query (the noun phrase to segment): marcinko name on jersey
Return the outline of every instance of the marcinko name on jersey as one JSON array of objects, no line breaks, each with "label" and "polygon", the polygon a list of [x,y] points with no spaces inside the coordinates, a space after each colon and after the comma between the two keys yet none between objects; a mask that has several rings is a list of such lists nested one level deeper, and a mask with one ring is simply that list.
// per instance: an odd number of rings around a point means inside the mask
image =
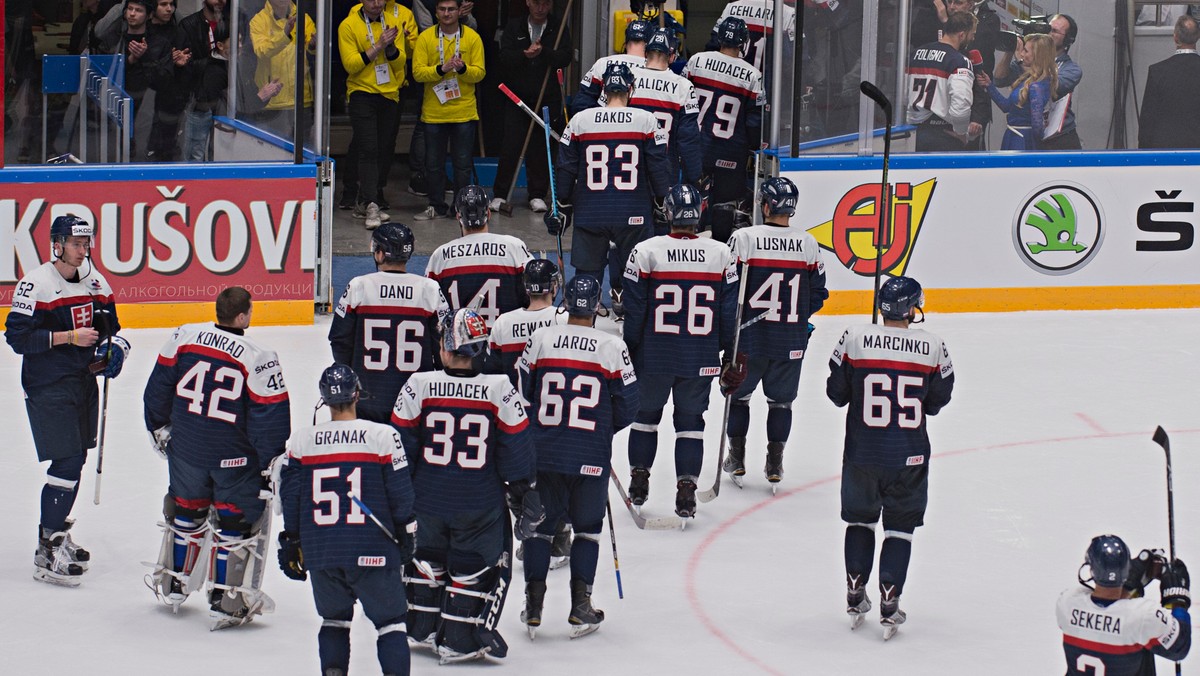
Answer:
[{"label": "marcinko name on jersey", "polygon": [[1073,609],[1071,612],[1070,624],[1082,628],[1091,630],[1117,634],[1121,634],[1121,619],[1107,614],[1087,612],[1079,609]]},{"label": "marcinko name on jersey", "polygon": [[627,110],[602,110],[597,113],[595,121],[598,123],[623,124],[632,124],[633,120],[633,114]]},{"label": "marcinko name on jersey", "polygon": [[803,241],[799,239],[789,238],[756,237],[754,241],[756,249],[763,251],[803,252]]},{"label": "marcinko name on jersey", "polygon": [[473,243],[451,244],[447,244],[443,249],[443,255],[446,260],[462,257],[477,256],[497,256],[502,257],[507,255],[507,250],[504,244],[496,242],[471,242]]},{"label": "marcinko name on jersey", "polygon": [[683,249],[667,249],[667,258],[668,262],[691,262],[702,263],[706,262],[706,252],[702,249],[687,248]]},{"label": "marcinko name on jersey", "polygon": [[868,334],[863,336],[863,347],[870,349],[879,349],[908,352],[926,355],[930,355],[932,348],[929,342],[915,339],[888,335]]},{"label": "marcinko name on jersey", "polygon": [[414,289],[410,286],[403,286],[381,285],[379,288],[379,295],[381,299],[399,299],[412,300],[414,297]]},{"label": "marcinko name on jersey", "polygon": [[479,400],[489,400],[489,389],[487,385],[454,382],[432,381],[429,385],[428,396],[438,398],[453,398]]},{"label": "marcinko name on jersey", "polygon": [[573,349],[591,352],[595,352],[597,348],[597,339],[580,336],[568,335],[561,335],[557,337],[553,347],[555,349]]},{"label": "marcinko name on jersey", "polygon": [[747,81],[752,80],[754,76],[751,70],[743,65],[739,65],[723,59],[706,58],[698,62],[698,66],[702,69],[706,69],[718,74],[728,75],[732,78],[741,81]]},{"label": "marcinko name on jersey", "polygon": [[354,444],[365,445],[367,442],[366,434],[368,430],[362,429],[350,429],[346,430],[328,430],[317,432],[314,436],[314,445]]},{"label": "marcinko name on jersey", "polygon": [[195,340],[195,344],[216,349],[226,353],[235,358],[239,358],[244,351],[245,346],[234,339],[230,334],[222,332],[214,332],[202,331],[197,336]]}]

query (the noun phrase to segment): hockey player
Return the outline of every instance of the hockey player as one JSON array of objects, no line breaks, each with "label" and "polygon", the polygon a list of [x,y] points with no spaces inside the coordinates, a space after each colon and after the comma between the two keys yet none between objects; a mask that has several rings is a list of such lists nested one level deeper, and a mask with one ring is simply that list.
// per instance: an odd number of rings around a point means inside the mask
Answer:
[{"label": "hockey player", "polygon": [[449,311],[444,295],[435,281],[405,271],[415,245],[413,233],[403,224],[387,223],[372,232],[371,249],[377,271],[351,279],[336,309],[328,335],[335,363],[351,365],[368,396],[357,403],[356,411],[363,419],[388,424],[393,405],[401,387],[413,372],[432,370],[437,352],[437,333],[441,317]]},{"label": "hockey player", "polygon": [[517,365],[522,351],[536,331],[546,327],[566,323],[566,315],[553,305],[561,280],[559,267],[550,260],[534,258],[524,268],[524,287],[529,298],[528,308],[513,310],[501,315],[491,327],[485,371],[492,373],[502,373],[508,376],[514,387],[519,387]]},{"label": "hockey player", "polygon": [[99,398],[96,376],[117,377],[130,345],[115,333],[120,329],[111,287],[89,258],[95,230],[90,223],[73,215],[56,216],[50,227],[51,260],[29,271],[15,286],[4,335],[11,348],[22,357],[21,383],[38,461],[50,463],[43,489],[33,579],[63,586],[78,586],[90,560],[90,552],[74,543],[68,531],[74,521],[69,520],[88,450],[96,445]]},{"label": "hockey player", "polygon": [[841,517],[847,524],[844,547],[847,578],[847,612],[855,629],[872,606],[865,590],[873,564],[876,525],[882,512],[884,538],[879,557],[879,588],[884,639],[892,637],[907,615],[898,607],[906,578],[915,528],[922,526],[927,499],[930,448],[925,416],[936,415],[950,401],[955,372],[947,349],[941,338],[909,325],[923,321],[923,293],[917,280],[901,276],[886,281],[878,291],[878,307],[884,324],[855,326],[846,330],[831,357],[826,396],[838,407],[848,405],[841,485]]},{"label": "hockey player", "polygon": [[410,449],[417,500],[415,509],[419,526],[416,558],[409,579],[410,617],[408,623],[410,637],[419,643],[432,639],[443,664],[487,656],[504,657],[508,647],[495,629],[511,576],[512,534],[505,505],[505,489],[522,510],[515,531],[524,540],[545,517],[535,485],[536,465],[526,416],[518,394],[505,376],[480,374],[472,368],[472,361],[485,346],[488,332],[480,315],[470,309],[458,309],[447,316],[442,325],[440,352],[444,370],[414,374],[401,390],[392,415],[392,424],[399,429],[405,448]]},{"label": "hockey player", "polygon": [[606,507],[613,435],[632,422],[638,406],[637,379],[628,353],[620,339],[592,327],[600,307],[601,286],[594,277],[579,274],[568,283],[563,296],[568,325],[548,327],[537,332],[529,341],[519,363],[524,397],[533,412],[534,439],[537,450],[538,485],[548,517],[538,528],[537,534],[525,542],[526,605],[522,616],[531,638],[540,624],[556,525],[565,515],[574,527],[575,537],[571,549],[571,610],[568,620],[573,638],[595,631],[605,614],[591,605],[591,591],[595,579],[601,531]]},{"label": "hockey player", "polygon": [[765,476],[771,484],[777,484],[783,476],[783,453],[792,425],[792,402],[796,399],[803,360],[808,344],[811,315],[820,310],[827,296],[824,267],[817,242],[801,227],[788,224],[797,209],[798,189],[790,179],[772,176],[762,184],[759,203],[765,224],[737,230],[730,243],[735,258],[742,267],[741,275],[746,276],[746,297],[738,351],[747,354],[747,372],[743,384],[733,392],[728,423],[729,451],[724,468],[738,484],[745,473],[746,438],[749,429],[751,396],[760,383],[768,402]]},{"label": "hockey player", "polygon": [[515,237],[489,232],[489,197],[481,186],[470,185],[462,189],[456,197],[456,208],[462,236],[437,248],[428,260],[427,275],[439,284],[452,310],[471,308],[478,312],[489,327],[502,314],[524,306],[528,303],[523,282],[523,270],[532,257],[523,241]]},{"label": "hockey player", "polygon": [[908,87],[911,99],[907,104],[907,122],[917,126],[917,151],[960,151],[965,150],[973,100],[974,74],[970,61],[961,53],[974,37],[978,19],[968,12],[954,12],[942,27],[942,36],[939,41],[923,45],[912,54],[907,71]]},{"label": "hockey player", "polygon": [[703,459],[704,413],[707,409],[712,380],[720,371],[720,352],[731,348],[736,330],[738,275],[731,250],[721,243],[696,236],[695,229],[701,217],[702,201],[698,190],[687,184],[673,186],[665,203],[672,233],[642,242],[631,253],[624,274],[627,292],[624,336],[641,382],[639,410],[629,436],[629,459],[632,476],[629,493],[633,505],[644,505],[649,493],[649,479],[657,448],[657,429],[668,397],[674,401],[676,491],[675,513],[682,517],[693,517],[696,509],[695,490]]},{"label": "hockey player", "polygon": [[[634,88],[634,78],[628,67],[612,63],[605,72],[603,88],[607,98],[605,106],[581,112],[571,119],[562,136],[556,174],[559,214],[549,213],[544,217],[549,235],[556,236],[563,232],[575,211],[573,222],[576,228],[571,247],[572,262],[578,272],[602,280],[608,258],[610,242],[615,244],[616,256],[625,261],[634,245],[650,236],[656,203],[670,188],[670,167],[666,152],[669,135],[659,130],[656,118],[646,111],[628,107]],[[610,279],[613,308],[618,315],[623,314],[621,277]]]},{"label": "hockey player", "polygon": [[761,72],[738,56],[751,36],[744,20],[730,16],[717,25],[716,39],[719,50],[697,53],[690,58],[684,73],[693,83],[700,103],[699,121],[702,143],[702,162],[704,177],[701,182],[708,193],[709,208],[706,218],[711,225],[714,239],[727,242],[734,228],[738,207],[747,196],[746,167],[750,154],[760,149],[762,116],[765,97]]},{"label": "hockey player", "polygon": [[[144,392],[145,423],[155,450],[167,460],[170,483],[165,509],[166,525],[158,566],[151,577],[152,588],[177,610],[189,593],[207,582],[213,630],[248,623],[257,614],[273,611],[273,602],[259,589],[270,536],[270,491],[264,491],[271,462],[284,451],[290,428],[290,400],[277,354],[246,336],[252,317],[252,298],[243,287],[228,287],[216,297],[216,321],[180,326],[161,349]],[[215,538],[217,559],[211,567],[196,560],[205,561]],[[192,580],[194,571],[212,578]]]},{"label": "hockey player", "polygon": [[[1058,625],[1062,631],[1068,676],[1075,674],[1118,676],[1154,676],[1156,655],[1178,662],[1186,657],[1190,649],[1192,624],[1190,617],[1190,577],[1185,564],[1177,559],[1168,563],[1160,551],[1144,550],[1131,562],[1129,549],[1121,538],[1114,535],[1100,535],[1092,539],[1080,570],[1080,586],[1074,586],[1062,592],[1057,603]],[[1156,578],[1160,585],[1160,604],[1143,597],[1144,587]],[[1090,569],[1090,580],[1084,580],[1084,566]]]},{"label": "hockey player", "polygon": [[[408,460],[398,433],[388,425],[357,419],[356,407],[361,390],[357,376],[348,365],[335,364],[325,369],[319,380],[320,401],[329,406],[332,421],[297,431],[288,442],[288,450],[281,464],[279,491],[283,506],[284,529],[279,533],[279,566],[290,579],[305,580],[311,572],[314,601],[323,621],[317,637],[322,674],[345,674],[349,671],[351,626],[356,600],[377,629],[377,654],[383,674],[410,674],[410,654],[405,626],[407,604],[402,571],[415,552],[417,525],[413,510],[414,497]],[[365,504],[378,524],[368,517],[355,499]]]},{"label": "hockey player", "polygon": [[625,31],[625,53],[615,54],[599,58],[584,75],[580,83],[579,90],[571,99],[570,112],[572,117],[584,110],[602,105],[599,100],[603,95],[604,76],[610,66],[615,63],[622,64],[631,69],[645,65],[645,46],[652,29],[650,22],[640,19],[635,19],[628,24]]},{"label": "hockey player", "polygon": [[[764,67],[771,63],[766,50],[768,34],[777,33],[782,28],[782,33],[789,42],[794,42],[796,33],[795,18],[795,8],[785,4],[783,8],[783,14],[777,22],[774,13],[774,3],[761,0],[733,0],[724,8],[716,23],[706,49],[716,49],[722,24],[727,18],[739,18],[745,23],[749,31],[749,39],[742,48],[741,57],[756,69],[765,73]],[[831,0],[830,4],[838,1]]]}]

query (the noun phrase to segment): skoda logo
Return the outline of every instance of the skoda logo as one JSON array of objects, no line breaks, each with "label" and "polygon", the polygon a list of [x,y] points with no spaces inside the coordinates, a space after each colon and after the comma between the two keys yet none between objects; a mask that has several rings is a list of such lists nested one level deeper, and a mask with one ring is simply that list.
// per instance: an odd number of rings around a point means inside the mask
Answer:
[{"label": "skoda logo", "polygon": [[1022,260],[1037,272],[1049,275],[1062,275],[1069,274],[1087,265],[1099,250],[1104,239],[1103,214],[1095,197],[1083,187],[1076,184],[1064,182],[1039,188],[1024,201],[1013,222],[1013,243]]}]

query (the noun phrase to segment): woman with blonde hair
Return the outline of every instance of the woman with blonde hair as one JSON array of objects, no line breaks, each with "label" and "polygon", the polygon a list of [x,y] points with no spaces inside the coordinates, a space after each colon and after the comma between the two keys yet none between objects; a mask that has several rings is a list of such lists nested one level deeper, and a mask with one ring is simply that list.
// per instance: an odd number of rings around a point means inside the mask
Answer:
[{"label": "woman with blonde hair", "polygon": [[1018,51],[1024,73],[1013,84],[1010,93],[1006,96],[997,88],[986,73],[977,74],[977,83],[987,88],[992,99],[1008,117],[1008,126],[1002,141],[1001,150],[1038,150],[1044,133],[1046,113],[1057,89],[1057,68],[1055,63],[1056,49],[1052,38],[1048,35],[1037,34],[1026,37]]}]

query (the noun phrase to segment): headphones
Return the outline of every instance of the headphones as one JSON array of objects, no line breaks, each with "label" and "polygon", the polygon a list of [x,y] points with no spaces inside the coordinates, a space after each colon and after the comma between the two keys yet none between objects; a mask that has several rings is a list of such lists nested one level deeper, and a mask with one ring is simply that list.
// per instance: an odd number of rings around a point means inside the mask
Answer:
[{"label": "headphones", "polygon": [[1062,18],[1067,21],[1068,25],[1067,33],[1064,37],[1063,42],[1063,49],[1069,49],[1074,43],[1078,36],[1078,26],[1075,20],[1070,16],[1066,14],[1057,14],[1054,18]]}]

